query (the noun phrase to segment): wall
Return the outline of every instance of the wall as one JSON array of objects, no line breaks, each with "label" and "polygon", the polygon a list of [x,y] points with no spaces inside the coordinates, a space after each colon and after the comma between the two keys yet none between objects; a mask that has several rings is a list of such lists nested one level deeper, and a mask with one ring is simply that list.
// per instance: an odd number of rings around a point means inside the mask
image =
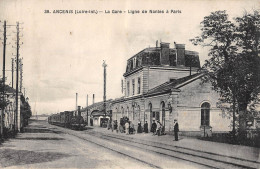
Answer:
[{"label": "wall", "polygon": [[147,119],[146,119],[148,123],[149,128],[151,127],[152,119],[153,118],[149,108],[149,104],[153,105],[152,106],[152,112],[158,112],[159,114],[159,120],[162,124],[163,119],[162,118],[162,108],[161,103],[164,102],[165,104],[165,129],[166,131],[170,131],[171,128],[172,114],[170,114],[168,107],[169,100],[170,96],[169,94],[167,94],[163,95],[153,96],[145,99],[145,105],[146,107],[145,112],[147,115]]},{"label": "wall", "polygon": [[[231,124],[231,120],[226,118],[222,116],[222,111],[216,107],[216,102],[218,102],[219,95],[211,89],[211,85],[207,84],[201,84],[201,80],[198,79],[180,88],[181,92],[174,92],[161,95],[153,96],[146,98],[138,98],[131,100],[127,100],[113,104],[111,108],[112,108],[112,119],[118,121],[124,116],[128,116],[133,123],[137,126],[139,118],[135,118],[133,121],[133,109],[132,105],[140,106],[140,120],[143,126],[145,120],[146,122],[147,120],[149,129],[150,131],[151,123],[151,115],[149,107],[149,103],[153,104],[152,105],[152,112],[159,112],[160,122],[162,122],[162,116],[161,103],[164,102],[165,104],[165,132],[172,132],[173,128],[174,119],[178,119],[180,131],[190,133],[195,132],[199,133],[201,124],[201,104],[204,102],[209,102],[211,106],[210,113],[210,125],[212,128],[213,132],[225,132],[231,130],[229,126]],[[168,104],[170,104],[172,108],[172,112],[170,112],[168,108]],[[124,110],[122,115],[122,106]],[[127,114],[127,106],[129,110]]]},{"label": "wall", "polygon": [[231,130],[229,126],[231,124],[231,120],[226,118],[222,115],[222,111],[216,107],[216,103],[218,102],[219,95],[212,89],[210,84],[200,84],[201,80],[199,79],[195,81],[180,88],[182,90],[181,91],[178,96],[177,106],[177,110],[179,125],[181,131],[198,131],[200,130],[201,120],[201,104],[205,102],[209,102],[210,104],[210,126],[212,127],[212,131],[214,132],[218,132],[229,131]]},{"label": "wall", "polygon": [[[132,121],[135,126],[137,126],[137,125],[140,120],[143,125],[144,121],[144,113],[143,115],[144,109],[144,102],[142,98],[138,98],[140,99],[129,100],[118,103],[113,104],[112,109],[112,120],[116,120],[119,122],[121,117],[125,116],[128,117],[130,121]],[[133,107],[134,104],[134,109]],[[140,111],[140,116],[139,114]]]},{"label": "wall", "polygon": [[[162,116],[161,103],[164,102],[166,107],[165,114],[165,122],[166,122],[165,126],[167,131],[170,130],[171,126],[171,116],[173,116],[169,114],[169,111],[167,106],[168,104],[169,94],[165,94],[167,95],[153,96],[155,97],[145,98],[140,98],[132,100],[123,101],[118,103],[113,104],[112,109],[112,118],[113,120],[117,120],[119,122],[121,117],[125,116],[129,117],[129,120],[133,122],[136,127],[137,127],[138,122],[140,121],[142,125],[143,125],[146,120],[148,123],[149,130],[150,130],[151,124],[151,115],[149,107],[150,102],[152,105],[152,111],[157,112],[159,112],[160,120],[161,123],[162,121]],[[135,106],[134,109],[135,118],[133,120],[133,102]],[[140,107],[140,118],[139,116],[137,107]],[[124,110],[123,115],[122,113],[122,106]],[[127,106],[129,109],[128,114],[127,111]]]},{"label": "wall", "polygon": [[[168,81],[171,79],[176,79],[184,77],[189,75],[190,73],[189,69],[181,69],[181,68],[174,70],[175,69],[157,68],[150,68],[148,72],[149,78],[148,85],[148,89],[151,89]],[[192,74],[196,73],[196,71],[192,71]]]},{"label": "wall", "polygon": [[[184,77],[189,75],[190,74],[190,70],[185,67],[181,68],[163,67],[145,67],[137,72],[136,72],[132,74],[125,78],[125,95],[126,97],[130,97],[140,95],[147,92],[151,89],[164,83],[168,81],[172,78],[172,79],[176,79]],[[140,94],[137,94],[138,84],[138,77],[142,78],[141,79],[141,89]],[[135,93],[133,96],[132,79],[135,79]],[[130,90],[129,96],[127,96],[127,82],[129,81],[130,88],[129,92]],[[198,72],[194,69],[193,68],[192,73],[193,74],[197,73]]]},{"label": "wall", "polygon": [[[140,95],[142,94],[143,90],[143,71],[141,70],[139,71],[134,73],[125,78],[125,97],[129,97]],[[138,79],[139,77],[141,81],[139,82],[141,83],[140,85],[141,91],[140,89],[140,94],[136,93],[138,92]],[[132,82],[133,78],[135,81],[135,93],[133,96],[133,91]],[[127,94],[127,83],[129,80],[129,85],[130,87],[129,92],[129,96]]]}]

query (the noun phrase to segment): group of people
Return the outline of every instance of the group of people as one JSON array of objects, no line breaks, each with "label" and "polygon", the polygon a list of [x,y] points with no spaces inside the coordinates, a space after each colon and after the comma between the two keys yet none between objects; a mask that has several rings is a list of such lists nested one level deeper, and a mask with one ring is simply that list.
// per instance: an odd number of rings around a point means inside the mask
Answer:
[{"label": "group of people", "polygon": [[[151,132],[154,134],[152,135],[156,135],[160,136],[160,135],[164,134],[164,128],[161,123],[157,120],[158,121],[153,120],[151,127]],[[124,126],[126,135],[127,134],[134,134],[135,130],[133,122],[130,121],[126,121]],[[143,128],[140,121],[138,122],[137,133],[140,133],[145,132],[143,133],[148,133],[148,124],[146,120]],[[174,122],[174,126],[173,131],[174,131],[175,141],[178,141],[178,137],[179,127],[177,120],[175,118]],[[112,128],[111,129],[113,133],[113,130],[117,130],[115,131],[118,132],[118,124],[117,120],[114,121],[109,123],[108,129]]]},{"label": "group of people", "polygon": [[[134,134],[135,130],[134,125],[131,121],[129,121],[125,123],[125,133],[128,134]],[[148,133],[148,125],[147,120],[145,123],[143,128],[142,125],[140,121],[138,122],[137,133],[143,133],[141,132]]]},{"label": "group of people", "polygon": [[151,131],[153,134],[154,135],[158,135],[159,136],[164,133],[163,127],[161,123],[158,121],[154,122],[156,121],[154,119],[151,126]]},{"label": "group of people", "polygon": [[[165,130],[161,123],[158,121],[154,122],[156,121],[154,119],[153,122],[151,126],[151,133],[152,131],[153,135],[157,135],[159,136],[166,133],[164,133],[165,131],[163,130]],[[177,121],[175,118],[174,122],[174,126],[173,131],[174,131],[175,141],[176,141],[180,140],[178,138],[179,126]]]},{"label": "group of people", "polygon": [[134,124],[130,121],[126,121],[128,122],[125,122],[125,133],[128,134],[134,134],[135,130],[134,128]]},{"label": "group of people", "polygon": [[113,133],[114,129],[118,134],[118,124],[117,120],[116,120],[112,122],[110,121],[109,120],[108,127],[108,131],[110,128]]}]

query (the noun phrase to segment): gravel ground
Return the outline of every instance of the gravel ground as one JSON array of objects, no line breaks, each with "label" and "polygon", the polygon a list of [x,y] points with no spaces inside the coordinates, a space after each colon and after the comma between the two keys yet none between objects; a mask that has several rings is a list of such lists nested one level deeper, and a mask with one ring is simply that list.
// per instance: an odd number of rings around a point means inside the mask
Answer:
[{"label": "gravel ground", "polygon": [[84,141],[74,137],[68,134],[63,134],[52,128],[46,128],[46,126],[42,125],[37,122],[33,122],[27,130],[23,133],[18,134],[17,138],[8,140],[0,146],[0,166],[8,168],[147,168],[147,165],[139,164],[133,160],[127,160],[125,161],[123,157],[116,153],[108,151],[103,148]]},{"label": "gravel ground", "polygon": [[[48,124],[44,121],[34,121],[25,129],[25,133],[19,133],[15,139],[8,140],[0,146],[0,167],[11,168],[87,168],[105,168],[103,169],[111,168],[115,169],[120,168],[183,168],[201,168],[201,166],[196,165],[177,160],[178,159],[169,158],[153,153],[124,145],[120,145],[103,139],[98,139],[87,134],[83,131],[75,131],[54,126]],[[93,144],[83,139],[70,135],[72,134],[79,135],[93,142]],[[110,148],[117,151],[117,152],[108,150]],[[123,154],[127,154],[133,157],[129,157]],[[145,164],[141,161],[147,162]],[[103,148],[102,145],[106,145]]]}]

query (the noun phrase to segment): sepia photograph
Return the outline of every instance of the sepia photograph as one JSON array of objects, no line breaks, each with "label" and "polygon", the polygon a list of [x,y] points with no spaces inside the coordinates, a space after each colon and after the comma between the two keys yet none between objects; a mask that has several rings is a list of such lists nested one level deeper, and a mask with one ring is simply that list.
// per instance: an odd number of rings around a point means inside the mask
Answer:
[{"label": "sepia photograph", "polygon": [[175,169],[200,169],[204,168],[231,169],[260,169],[260,0],[151,0],[140,1],[134,0],[0,0],[0,168],[13,169],[63,168],[70,169],[86,168],[93,169],[144,169],[148,168]]}]

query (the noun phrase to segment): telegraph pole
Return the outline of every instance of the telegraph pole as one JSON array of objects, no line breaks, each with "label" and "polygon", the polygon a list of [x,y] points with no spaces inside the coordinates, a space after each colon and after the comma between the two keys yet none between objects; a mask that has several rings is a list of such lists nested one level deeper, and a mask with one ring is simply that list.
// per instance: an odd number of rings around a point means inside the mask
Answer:
[{"label": "telegraph pole", "polygon": [[20,74],[20,91],[22,94],[22,87],[23,83],[22,85],[23,77],[23,65],[22,60],[20,57],[19,62],[20,68],[19,66]]},{"label": "telegraph pole", "polygon": [[103,98],[104,104],[103,102],[104,106],[103,104],[104,108],[105,117],[106,119],[106,70],[107,64],[105,62],[104,60],[102,65],[104,68],[104,94]]},{"label": "telegraph pole", "polygon": [[[3,41],[4,39],[3,44],[3,99],[2,97],[4,103],[5,101],[5,61],[6,45],[6,21],[4,21],[4,37]],[[3,119],[5,108],[3,105],[1,112],[1,132],[0,130],[1,134],[2,139],[3,137],[3,127],[4,127],[3,123]]]},{"label": "telegraph pole", "polygon": [[18,100],[19,102],[18,98],[19,82],[19,22],[17,22],[17,42],[16,51],[17,49],[16,53],[17,51],[16,56],[16,106],[15,121],[15,131],[19,130],[18,129]]}]

